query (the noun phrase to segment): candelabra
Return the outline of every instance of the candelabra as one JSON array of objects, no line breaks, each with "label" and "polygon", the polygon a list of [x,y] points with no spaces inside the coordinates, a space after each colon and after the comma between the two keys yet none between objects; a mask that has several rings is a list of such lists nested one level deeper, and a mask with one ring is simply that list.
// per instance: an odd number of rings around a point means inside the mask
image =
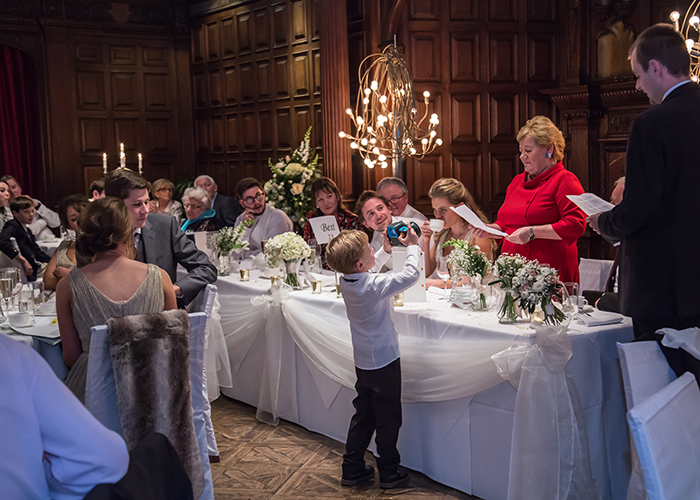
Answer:
[{"label": "candelabra", "polygon": [[[126,156],[124,150],[124,144],[120,142],[120,163],[118,169],[126,169]],[[141,152],[138,155],[138,171],[139,175],[143,175],[143,158]],[[107,154],[103,152],[103,174],[106,175],[108,171]]]},{"label": "candelabra", "polygon": [[700,43],[693,38],[691,28],[695,32],[693,37],[697,38],[700,31],[700,18],[697,14],[700,7],[700,0],[693,0],[684,17],[682,22],[679,27],[679,21],[681,16],[678,11],[673,11],[670,16],[675,28],[686,40],[686,46],[690,55],[691,63],[691,79],[698,83],[700,76]]},{"label": "candelabra", "polygon": [[[439,123],[438,115],[434,113],[430,116],[427,131],[420,128],[428,115],[428,109],[430,93],[426,90],[423,94],[425,111],[419,120],[414,94],[413,81],[405,62],[395,45],[389,45],[379,54],[372,54],[363,60],[358,70],[360,83],[355,111],[348,107],[346,111],[355,126],[355,134],[339,132],[339,137],[349,139],[352,150],[357,150],[368,168],[374,168],[377,164],[382,168],[388,168],[388,161],[391,157],[395,176],[399,166],[400,158],[405,155],[421,158],[433,152],[443,141],[437,137],[436,127]],[[366,71],[362,74],[362,68],[366,63],[370,63]]]}]

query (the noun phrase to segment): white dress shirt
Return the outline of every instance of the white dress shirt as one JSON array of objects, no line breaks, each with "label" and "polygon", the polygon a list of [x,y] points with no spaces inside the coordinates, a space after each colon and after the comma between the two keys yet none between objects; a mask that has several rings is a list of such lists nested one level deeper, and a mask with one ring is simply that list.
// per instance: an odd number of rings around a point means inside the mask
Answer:
[{"label": "white dress shirt", "polygon": [[119,435],[100,424],[56,376],[46,362],[31,348],[0,333],[0,450],[0,498],[11,500],[46,499],[82,499],[96,484],[118,482],[127,471],[129,458],[125,443]]},{"label": "white dress shirt", "polygon": [[[273,237],[293,230],[293,225],[286,213],[281,210],[272,207],[268,204],[262,214],[256,218],[255,223],[251,227],[246,229],[244,239],[249,242],[248,250],[242,253],[243,258],[261,253],[262,247],[261,242],[273,238]],[[245,212],[237,217],[235,225],[241,224],[244,219]]]},{"label": "white dress shirt", "polygon": [[400,273],[377,274],[369,272],[347,274],[340,278],[340,288],[343,296],[350,325],[355,365],[362,370],[372,370],[384,367],[399,357],[398,334],[393,322],[393,296],[398,293],[407,289],[419,279],[420,273],[418,266],[418,245],[412,245],[407,248],[407,256],[404,268]]},{"label": "white dress shirt", "polygon": [[57,213],[47,207],[38,200],[34,199],[35,202],[40,203],[39,208],[35,209],[34,221],[28,226],[36,238],[37,242],[48,238],[52,238],[56,235],[48,228],[58,228],[60,225],[60,219]]},{"label": "white dress shirt", "polygon": [[414,208],[408,203],[399,218],[408,218],[417,219],[423,221],[429,220],[423,214]]}]

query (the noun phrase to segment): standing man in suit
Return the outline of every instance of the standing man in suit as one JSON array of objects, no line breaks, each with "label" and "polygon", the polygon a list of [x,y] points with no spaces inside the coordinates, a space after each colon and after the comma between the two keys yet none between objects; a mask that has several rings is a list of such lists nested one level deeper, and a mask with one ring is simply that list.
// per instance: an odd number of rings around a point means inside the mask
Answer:
[{"label": "standing man in suit", "polygon": [[222,228],[228,226],[234,226],[237,218],[241,214],[242,210],[238,203],[232,198],[218,193],[218,186],[212,177],[205,175],[201,175],[194,180],[194,186],[204,189],[208,194],[212,203],[212,209],[216,212],[213,221],[217,227]]},{"label": "standing man in suit", "polygon": [[[135,230],[135,241],[137,260],[157,265],[168,273],[173,283],[179,307],[185,306],[208,284],[214,283],[217,278],[217,271],[204,252],[200,251],[178,226],[176,219],[168,214],[148,213],[149,191],[150,184],[141,176],[127,169],[117,169],[108,173],[105,180],[105,195],[123,199],[129,210]],[[187,276],[177,281],[177,264],[181,264],[188,272]]]},{"label": "standing man in suit", "polygon": [[[26,196],[18,196],[9,203],[14,218],[7,221],[0,233],[0,250],[11,259],[17,258],[29,281],[33,281],[42,273],[46,266],[42,267],[40,263],[49,263],[50,257],[38,247],[35,237],[29,227],[35,216],[34,200]],[[11,240],[14,236],[16,247]]]},{"label": "standing man in suit", "polygon": [[[700,302],[695,281],[700,274],[700,218],[700,198],[696,195],[700,182],[700,143],[696,124],[700,111],[700,87],[690,79],[690,59],[683,37],[668,24],[658,24],[647,29],[638,36],[630,51],[632,69],[637,78],[637,89],[644,91],[654,106],[637,117],[632,126],[627,146],[625,191],[622,202],[610,211],[590,216],[589,221],[592,228],[610,241],[620,240],[620,277],[618,289],[621,312],[632,317],[635,340],[661,339],[656,330],[666,327],[681,329],[700,326]],[[693,361],[680,359],[685,351],[661,347],[677,375],[692,368]]]}]

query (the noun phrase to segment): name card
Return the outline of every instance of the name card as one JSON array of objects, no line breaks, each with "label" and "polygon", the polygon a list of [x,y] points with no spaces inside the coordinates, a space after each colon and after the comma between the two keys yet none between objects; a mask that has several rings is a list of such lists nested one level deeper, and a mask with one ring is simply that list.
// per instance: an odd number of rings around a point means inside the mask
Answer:
[{"label": "name card", "polygon": [[331,239],[339,234],[339,230],[336,218],[333,216],[323,216],[319,217],[316,217],[309,219],[316,240],[318,244],[327,244]]}]

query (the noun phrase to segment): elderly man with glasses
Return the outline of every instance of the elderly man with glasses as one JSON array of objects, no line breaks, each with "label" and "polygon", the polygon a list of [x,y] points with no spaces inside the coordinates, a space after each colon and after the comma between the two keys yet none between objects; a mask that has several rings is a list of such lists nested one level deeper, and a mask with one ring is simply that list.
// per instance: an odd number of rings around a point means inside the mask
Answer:
[{"label": "elderly man with glasses", "polygon": [[262,243],[277,235],[293,230],[293,223],[284,212],[266,204],[265,195],[261,184],[257,179],[248,177],[239,181],[236,187],[236,194],[243,211],[236,220],[236,226],[245,221],[254,220],[253,225],[246,230],[245,238],[249,243],[249,247],[242,257],[258,254],[262,251]]},{"label": "elderly man with glasses", "polygon": [[387,200],[389,209],[394,217],[403,218],[408,218],[426,221],[426,217],[412,206],[408,204],[408,190],[406,185],[403,180],[395,177],[386,177],[379,182],[377,186],[377,192]]}]

